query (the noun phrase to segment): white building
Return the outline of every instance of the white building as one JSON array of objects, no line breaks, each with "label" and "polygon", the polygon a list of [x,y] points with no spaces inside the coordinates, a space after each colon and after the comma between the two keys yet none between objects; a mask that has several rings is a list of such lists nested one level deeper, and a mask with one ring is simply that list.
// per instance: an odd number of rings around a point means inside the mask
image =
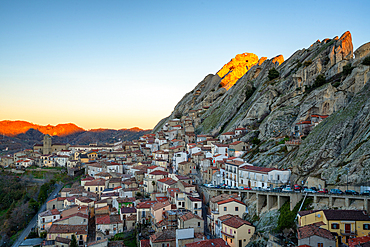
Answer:
[{"label": "white building", "polygon": [[240,179],[239,183],[249,187],[259,187],[263,188],[272,187],[277,187],[281,185],[286,184],[289,182],[291,171],[289,170],[281,170],[274,168],[259,167],[255,166],[246,165],[239,168],[239,179]]}]

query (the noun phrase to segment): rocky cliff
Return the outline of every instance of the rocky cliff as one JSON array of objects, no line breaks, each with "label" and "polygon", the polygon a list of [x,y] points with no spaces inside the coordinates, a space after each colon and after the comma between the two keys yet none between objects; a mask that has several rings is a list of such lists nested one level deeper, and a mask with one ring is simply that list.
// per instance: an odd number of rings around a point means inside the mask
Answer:
[{"label": "rocky cliff", "polygon": [[[196,130],[197,134],[204,133],[211,134],[215,136],[238,127],[245,127],[250,131],[242,140],[249,141],[256,137],[262,142],[243,158],[254,165],[292,169],[294,183],[310,176],[315,176],[324,179],[330,184],[343,184],[348,170],[350,183],[361,184],[370,177],[368,148],[370,135],[369,116],[369,89],[370,67],[365,61],[370,54],[370,43],[365,44],[353,52],[351,32],[345,32],[342,36],[315,42],[308,48],[297,51],[284,61],[281,55],[267,60],[254,58],[254,65],[245,65],[245,57],[234,59],[238,65],[245,66],[245,72],[239,79],[231,78],[231,70],[235,70],[235,65],[226,64],[216,75],[209,75],[202,81],[177,104],[171,115],[160,122],[154,130],[157,131],[168,119],[187,115],[191,109],[207,109],[201,114]],[[286,145],[282,138],[293,135],[294,127],[316,116],[324,116],[322,122],[303,133],[305,138],[300,145]],[[268,75],[274,67],[280,74],[275,78]]]}]

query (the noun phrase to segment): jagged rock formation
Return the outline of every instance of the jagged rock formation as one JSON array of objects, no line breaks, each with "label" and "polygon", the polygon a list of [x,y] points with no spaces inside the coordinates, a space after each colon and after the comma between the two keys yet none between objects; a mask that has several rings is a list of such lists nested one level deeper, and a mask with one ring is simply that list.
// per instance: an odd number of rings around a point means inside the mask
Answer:
[{"label": "jagged rock formation", "polygon": [[[209,75],[201,82],[177,104],[170,118],[187,115],[190,110],[200,109],[207,105],[207,109],[200,117],[200,123],[196,129],[197,133],[218,135],[238,127],[247,127],[250,133],[241,140],[248,141],[255,137],[261,140],[261,144],[243,158],[255,165],[292,169],[294,182],[300,181],[310,175],[324,179],[330,184],[343,184],[346,176],[341,176],[349,170],[349,182],[359,184],[370,178],[368,147],[370,136],[368,107],[370,107],[369,94],[370,67],[361,63],[370,55],[370,43],[364,44],[353,53],[352,37],[350,32],[345,32],[340,38],[326,39],[313,43],[309,48],[298,50],[282,63],[283,58],[279,56],[256,63],[228,90],[223,87],[222,78],[217,75]],[[294,127],[298,122],[309,120],[312,115],[330,115],[325,120],[313,128],[301,145],[288,150],[284,143],[279,142],[284,136],[291,136]],[[270,80],[268,76],[269,72],[273,67],[280,73],[278,78]],[[168,120],[164,119],[161,125]]]},{"label": "jagged rock formation", "polygon": [[222,79],[220,85],[227,90],[229,90],[236,82],[239,79],[253,66],[258,63],[260,64],[267,58],[261,58],[261,62],[259,62],[258,57],[258,56],[252,53],[242,53],[244,54],[239,54],[234,57],[231,61],[223,66],[217,73]]}]

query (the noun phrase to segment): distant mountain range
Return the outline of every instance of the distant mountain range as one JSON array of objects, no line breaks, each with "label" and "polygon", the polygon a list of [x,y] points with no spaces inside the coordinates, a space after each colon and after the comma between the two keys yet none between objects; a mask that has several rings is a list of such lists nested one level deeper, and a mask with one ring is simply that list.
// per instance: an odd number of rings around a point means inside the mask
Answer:
[{"label": "distant mountain range", "polygon": [[[96,129],[86,130],[72,123],[54,125],[48,125],[44,126],[35,124],[25,121],[12,121],[7,120],[3,121],[0,121],[0,133],[2,136],[0,139],[0,155],[12,152],[27,148],[31,148],[36,143],[41,143],[44,135],[49,133],[53,138],[53,143],[61,143],[80,144],[82,145],[92,143],[104,144],[105,143],[111,143],[119,141],[130,141],[138,138],[143,135],[151,132],[151,130],[144,130],[137,127],[126,129],[115,130],[113,129]],[[7,149],[7,153],[3,151]]]}]

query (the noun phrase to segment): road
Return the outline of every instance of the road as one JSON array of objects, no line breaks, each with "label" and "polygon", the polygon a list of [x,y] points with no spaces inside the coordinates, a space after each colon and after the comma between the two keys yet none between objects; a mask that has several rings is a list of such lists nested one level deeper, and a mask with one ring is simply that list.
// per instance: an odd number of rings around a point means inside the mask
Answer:
[{"label": "road", "polygon": [[56,196],[59,192],[63,186],[63,184],[56,184],[55,187],[56,187],[55,189],[49,196],[45,202],[40,208],[38,212],[32,219],[28,225],[22,232],[18,238],[13,244],[12,247],[18,247],[24,240],[29,234],[31,231],[31,229],[35,227],[37,222],[38,214],[46,210],[46,202],[56,197]]}]

